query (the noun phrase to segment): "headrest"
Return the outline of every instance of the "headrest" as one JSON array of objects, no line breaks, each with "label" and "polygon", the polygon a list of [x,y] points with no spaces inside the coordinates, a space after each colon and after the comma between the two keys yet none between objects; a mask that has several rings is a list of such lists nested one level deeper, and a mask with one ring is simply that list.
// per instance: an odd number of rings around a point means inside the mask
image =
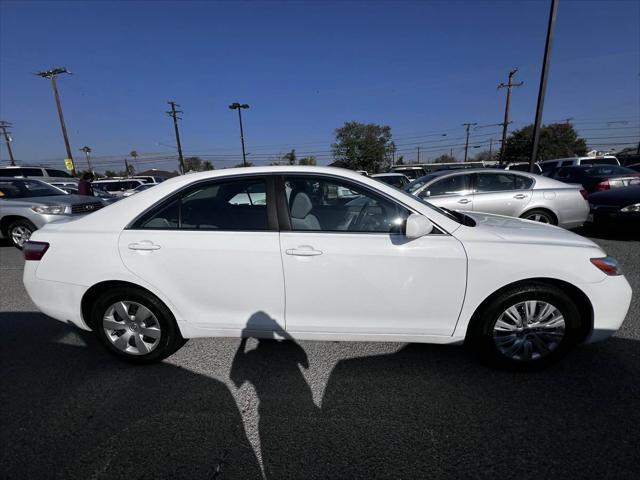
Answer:
[{"label": "headrest", "polygon": [[312,203],[309,196],[303,192],[298,192],[295,196],[291,208],[291,215],[293,218],[302,219],[306,217],[312,209],[313,207]]}]

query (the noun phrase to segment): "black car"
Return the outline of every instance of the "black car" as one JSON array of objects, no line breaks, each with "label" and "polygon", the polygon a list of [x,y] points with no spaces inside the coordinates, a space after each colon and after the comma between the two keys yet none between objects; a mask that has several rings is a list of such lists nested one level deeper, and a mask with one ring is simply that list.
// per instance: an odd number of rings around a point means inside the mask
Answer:
[{"label": "black car", "polygon": [[595,227],[602,228],[632,231],[640,234],[640,185],[636,185],[595,193],[589,196],[589,200],[591,211],[590,218]]},{"label": "black car", "polygon": [[640,184],[640,173],[630,169],[616,165],[589,165],[587,166],[571,166],[561,167],[552,172],[548,177],[567,183],[581,184],[589,194],[595,192],[608,190],[613,188],[624,187],[631,185]]}]

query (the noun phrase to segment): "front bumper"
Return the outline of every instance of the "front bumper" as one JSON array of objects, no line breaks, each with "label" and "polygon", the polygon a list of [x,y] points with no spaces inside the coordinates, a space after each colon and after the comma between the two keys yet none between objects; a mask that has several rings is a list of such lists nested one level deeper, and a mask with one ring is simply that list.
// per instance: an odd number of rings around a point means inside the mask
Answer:
[{"label": "front bumper", "polygon": [[606,339],[613,335],[621,326],[624,321],[630,307],[632,295],[632,290],[628,282],[622,274],[621,276],[610,276],[604,279],[602,282],[578,285],[591,301],[593,309],[593,327],[592,331],[586,340],[586,343],[592,343]]}]

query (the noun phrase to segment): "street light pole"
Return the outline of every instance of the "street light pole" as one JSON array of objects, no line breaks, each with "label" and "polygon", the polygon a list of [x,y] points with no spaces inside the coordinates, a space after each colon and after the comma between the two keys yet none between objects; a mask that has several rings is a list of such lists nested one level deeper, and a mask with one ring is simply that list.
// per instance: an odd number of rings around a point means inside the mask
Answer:
[{"label": "street light pole", "polygon": [[243,162],[243,166],[246,167],[247,166],[245,149],[243,129],[243,125],[242,121],[241,110],[250,108],[248,104],[241,104],[236,102],[230,105],[229,104],[229,109],[235,110],[234,109],[238,110],[239,119],[240,133],[241,144],[242,148]]},{"label": "street light pole", "polygon": [[75,166],[73,163],[73,158],[67,132],[57,86],[56,76],[63,73],[70,74],[70,72],[64,67],[35,73],[39,76],[50,79],[51,81],[53,92],[64,140],[67,156],[67,157],[72,163],[72,175],[76,176]]},{"label": "street light pole", "polygon": [[78,150],[85,152],[87,163],[89,171],[91,171],[94,175],[94,171],[91,164],[90,158],[90,154],[92,150],[89,146],[85,146]]},{"label": "street light pole", "polygon": [[544,102],[551,52],[554,31],[557,14],[558,0],[551,0],[551,5],[549,17],[543,62],[535,119],[533,137],[533,144],[531,156],[529,164],[530,172],[534,173],[534,164],[536,160],[540,133],[541,119],[543,111]]}]

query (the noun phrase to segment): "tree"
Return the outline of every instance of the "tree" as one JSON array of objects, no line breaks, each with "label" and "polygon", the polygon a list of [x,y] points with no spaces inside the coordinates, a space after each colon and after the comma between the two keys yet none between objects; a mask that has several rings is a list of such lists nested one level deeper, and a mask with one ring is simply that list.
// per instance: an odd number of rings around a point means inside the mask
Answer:
[{"label": "tree", "polygon": [[[235,165],[231,168],[236,168],[245,167],[245,164],[243,163],[239,163]],[[247,168],[248,167],[253,166],[253,163],[248,161],[246,163]]]},{"label": "tree", "polygon": [[363,170],[374,173],[384,170],[388,162],[388,153],[390,152],[391,130],[389,126],[382,126],[375,124],[364,124],[354,121],[345,123],[344,126],[335,130],[336,142],[331,146],[334,159],[345,164],[347,168],[354,170]]},{"label": "tree", "polygon": [[[584,155],[587,150],[587,145],[585,140],[579,137],[573,126],[569,123],[556,123],[542,126],[540,136],[536,161],[550,159]],[[533,124],[511,133],[506,142],[504,156],[504,160],[509,161],[529,161],[533,146]]]},{"label": "tree", "polygon": [[211,161],[207,160],[205,160],[202,164],[202,169],[203,171],[207,171],[214,170],[215,168]]},{"label": "tree", "polygon": [[397,165],[404,165],[404,156],[401,155],[395,163]]},{"label": "tree", "polygon": [[456,162],[456,158],[452,156],[447,154],[443,154],[434,159],[434,163],[451,163]]},{"label": "tree", "polygon": [[295,149],[292,149],[292,150],[283,156],[283,158],[288,164],[289,165],[295,165],[296,163],[296,156]]},{"label": "tree", "polygon": [[203,161],[200,157],[189,157],[184,159],[185,171],[187,172],[192,171],[197,172],[210,170],[214,170],[215,168],[211,161],[207,160]]},{"label": "tree", "polygon": [[118,176],[118,173],[115,171],[110,170],[106,170],[105,172],[105,176],[108,177],[113,177]]},{"label": "tree", "polygon": [[298,164],[301,165],[311,166],[317,164],[315,156],[311,155],[311,156],[304,157],[299,160]]},{"label": "tree", "polygon": [[491,153],[487,150],[478,153],[474,158],[469,160],[470,161],[482,161],[486,162],[495,160],[495,156],[493,151]]}]

